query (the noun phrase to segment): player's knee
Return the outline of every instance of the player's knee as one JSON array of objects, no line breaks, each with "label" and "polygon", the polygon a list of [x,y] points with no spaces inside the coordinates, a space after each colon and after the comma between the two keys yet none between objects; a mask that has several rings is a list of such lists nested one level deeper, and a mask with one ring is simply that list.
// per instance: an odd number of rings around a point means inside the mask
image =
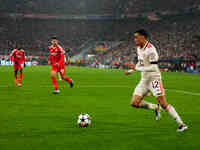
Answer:
[{"label": "player's knee", "polygon": [[131,104],[132,107],[138,108],[139,107],[139,103],[136,101],[132,101]]},{"label": "player's knee", "polygon": [[51,72],[51,77],[56,77],[56,72],[51,71],[53,72]]},{"label": "player's knee", "polygon": [[131,106],[137,108],[139,108],[141,100],[142,100],[142,97],[137,95],[134,95],[131,102]]}]

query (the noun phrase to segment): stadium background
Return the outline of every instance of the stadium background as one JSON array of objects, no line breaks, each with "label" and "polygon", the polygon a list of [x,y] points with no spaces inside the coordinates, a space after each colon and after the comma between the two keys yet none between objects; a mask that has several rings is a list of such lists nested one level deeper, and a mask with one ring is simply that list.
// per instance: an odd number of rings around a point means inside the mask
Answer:
[{"label": "stadium background", "polygon": [[165,71],[176,71],[199,72],[200,60],[199,50],[200,42],[199,23],[200,5],[200,1],[187,0],[183,3],[179,0],[174,1],[172,0],[165,2],[157,0],[151,1],[130,0],[92,1],[93,0],[79,1],[46,0],[40,1],[22,0],[6,1],[0,0],[0,16],[1,20],[0,25],[0,53],[1,65],[10,65],[8,58],[9,53],[15,48],[16,42],[23,43],[29,63],[34,61],[34,64],[46,65],[47,61],[49,40],[52,35],[57,35],[65,49],[70,50],[69,56],[70,58],[68,63],[72,65],[90,66],[112,68],[126,68],[130,62],[136,62],[136,49],[131,35],[137,28],[144,28],[151,32],[151,42],[156,45],[159,52],[160,58],[160,67]]}]

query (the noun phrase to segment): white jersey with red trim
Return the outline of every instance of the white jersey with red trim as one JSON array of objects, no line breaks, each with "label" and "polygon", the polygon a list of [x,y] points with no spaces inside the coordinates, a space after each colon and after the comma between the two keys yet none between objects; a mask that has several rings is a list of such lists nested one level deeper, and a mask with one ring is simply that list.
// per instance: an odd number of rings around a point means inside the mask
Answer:
[{"label": "white jersey with red trim", "polygon": [[161,79],[161,74],[157,63],[159,59],[158,53],[157,53],[156,49],[151,43],[147,42],[143,48],[137,47],[138,62],[136,66],[136,68],[153,68],[152,70],[144,69],[139,70],[141,71],[142,79],[146,80],[157,79]]}]

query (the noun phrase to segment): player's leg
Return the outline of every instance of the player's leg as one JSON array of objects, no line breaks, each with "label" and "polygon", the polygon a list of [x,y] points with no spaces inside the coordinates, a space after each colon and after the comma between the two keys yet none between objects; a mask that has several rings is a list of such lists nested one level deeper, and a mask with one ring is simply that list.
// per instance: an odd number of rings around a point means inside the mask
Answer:
[{"label": "player's leg", "polygon": [[131,100],[131,106],[134,107],[138,108],[141,107],[142,97],[142,96],[137,95],[133,95],[132,99]]},{"label": "player's leg", "polygon": [[23,77],[23,69],[22,68],[18,71],[20,71],[19,77],[19,81],[18,86],[22,86],[21,82]]},{"label": "player's leg", "polygon": [[62,80],[60,71],[58,74],[59,81],[60,80],[61,81]]},{"label": "player's leg", "polygon": [[142,97],[138,95],[134,95],[131,101],[131,106],[134,107],[139,108],[150,109],[154,110],[157,109],[158,106],[157,105],[143,100],[143,97]]},{"label": "player's leg", "polygon": [[61,69],[60,69],[59,73],[61,76],[62,80],[64,80],[69,83],[71,88],[74,86],[73,81],[72,79],[67,76],[65,76],[65,69],[63,68]]},{"label": "player's leg", "polygon": [[151,84],[151,88],[150,88],[154,96],[156,97],[162,108],[166,110],[166,112],[168,112],[170,116],[172,116],[173,119],[178,123],[179,127],[177,131],[183,131],[188,128],[187,127],[183,122],[181,118],[176,111],[175,108],[167,103],[164,91],[164,88],[163,88],[161,80],[153,80]]},{"label": "player's leg", "polygon": [[166,113],[167,111],[169,115],[177,122],[179,126],[177,130],[179,132],[181,132],[187,129],[188,128],[183,122],[181,118],[177,112],[176,112],[175,108],[171,105],[168,104],[166,100],[166,97],[164,96],[158,96],[157,99],[160,104],[162,107],[162,108],[166,110]]},{"label": "player's leg", "polygon": [[56,94],[60,92],[58,88],[58,84],[56,78],[56,73],[57,73],[55,69],[52,68],[51,75],[52,82],[54,86],[54,92],[52,93]]},{"label": "player's leg", "polygon": [[151,109],[156,110],[158,106],[155,104],[153,104],[143,100],[143,98],[147,93],[148,92],[147,81],[142,81],[142,79],[135,89],[131,102],[131,106],[138,108],[140,108]]},{"label": "player's leg", "polygon": [[16,86],[18,83],[18,79],[17,75],[18,73],[18,69],[14,69],[14,75]]}]

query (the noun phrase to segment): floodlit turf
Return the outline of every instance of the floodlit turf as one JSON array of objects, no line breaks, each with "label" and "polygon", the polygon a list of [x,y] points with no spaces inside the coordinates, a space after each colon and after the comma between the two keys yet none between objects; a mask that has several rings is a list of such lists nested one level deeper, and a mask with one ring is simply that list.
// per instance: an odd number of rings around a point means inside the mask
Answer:
[{"label": "floodlit turf", "polygon": [[[24,78],[23,87],[16,87],[14,83],[12,67],[0,67],[0,150],[198,150],[200,146],[200,75],[181,73],[163,73],[163,80],[166,91],[168,102],[174,106],[188,125],[190,129],[184,133],[176,133],[177,126],[174,120],[167,115],[163,110],[161,120],[156,122],[154,112],[147,110],[131,108],[129,105],[132,93],[140,77],[139,73],[135,73],[130,76],[125,76],[122,70],[110,70],[73,67],[67,68],[69,76],[73,78],[75,85],[74,89],[70,89],[68,84],[63,81],[59,81],[61,93],[58,95],[51,94],[53,89],[50,78],[50,67],[44,66],[38,67],[27,67],[24,71]],[[92,123],[90,128],[78,128],[76,123],[77,117],[81,112],[85,112],[92,116]],[[153,97],[147,97],[146,100],[156,102]]]}]

